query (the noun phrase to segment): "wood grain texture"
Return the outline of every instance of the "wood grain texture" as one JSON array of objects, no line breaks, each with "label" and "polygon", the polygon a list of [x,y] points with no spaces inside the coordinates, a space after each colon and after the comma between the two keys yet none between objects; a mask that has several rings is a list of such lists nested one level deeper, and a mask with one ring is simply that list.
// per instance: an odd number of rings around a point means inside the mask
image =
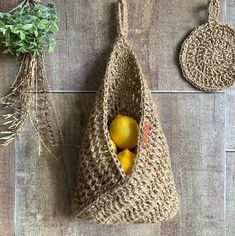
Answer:
[{"label": "wood grain texture", "polygon": [[180,210],[178,217],[161,225],[162,235],[178,235],[182,236],[195,235],[223,235],[225,230],[224,207],[224,169],[225,163],[224,140],[225,135],[224,128],[224,109],[225,103],[223,94],[163,94],[156,96],[160,117],[168,142],[170,149],[171,159],[178,191],[181,199]]},{"label": "wood grain texture", "polygon": [[226,201],[226,208],[227,210],[226,215],[227,225],[226,223],[227,229],[226,231],[227,235],[228,236],[234,236],[235,234],[235,220],[234,222],[235,216],[235,154],[234,152],[231,152],[227,153],[226,163],[227,168],[227,182]]},{"label": "wood grain texture", "polygon": [[235,149],[235,121],[234,116],[235,118],[235,112],[234,108],[235,104],[235,92],[231,91],[230,91],[226,93],[226,148],[229,149]]},{"label": "wood grain texture", "polygon": [[235,25],[235,1],[233,0],[226,0],[225,3],[226,10],[225,13],[225,19],[228,24],[234,27]]},{"label": "wood grain texture", "polygon": [[0,236],[10,236],[14,235],[14,158],[14,145],[10,145],[9,147],[3,148],[0,149]]},{"label": "wood grain texture", "polygon": [[[14,234],[14,148],[14,141],[13,143],[6,147],[0,147],[0,236],[6,236],[4,235],[10,236]],[[3,75],[6,73],[1,74],[4,71],[2,70],[7,68],[7,66],[4,66],[4,68],[1,68],[0,72],[0,84],[2,80],[2,79],[1,75]],[[0,131],[3,131],[2,123],[0,123]],[[0,118],[2,117],[3,112],[0,108]],[[3,92],[5,88],[3,85],[1,93],[0,94],[1,95],[2,90]]]},{"label": "wood grain texture", "polygon": [[0,97],[6,96],[5,95],[11,90],[9,90],[12,83],[16,74],[17,70],[17,59],[12,56],[2,54],[2,48],[0,48],[0,83],[1,81]]},{"label": "wood grain texture", "polygon": [[90,0],[86,1],[82,1],[82,0],[70,2],[63,0],[55,0],[56,7],[61,18],[60,25],[60,32],[57,36],[57,47],[53,55],[54,56],[48,55],[48,76],[51,83],[51,87],[55,90],[74,90],[78,91],[83,90],[96,90],[104,75],[107,59],[109,57],[111,45],[113,44],[115,37],[115,20],[113,4],[116,0],[94,1]]},{"label": "wood grain texture", "polygon": [[[54,53],[48,57],[48,71],[51,87],[55,90],[65,90],[79,91],[96,90],[105,72],[106,63],[112,46],[115,41],[116,33],[116,21],[114,12],[116,0],[93,1],[93,0],[68,2],[64,0],[54,0],[61,18],[61,32],[57,35],[58,41],[58,46]],[[179,69],[178,56],[179,48],[187,34],[200,24],[204,23],[207,19],[207,10],[208,0],[199,0],[195,1],[181,0],[154,0],[142,1],[128,0],[129,30],[129,38],[130,44],[135,51],[148,81],[151,90],[195,90],[182,76]],[[223,12],[223,0],[221,0],[221,15]]]},{"label": "wood grain texture", "polygon": [[16,165],[16,235],[113,235],[218,235],[222,235],[224,231],[224,205],[223,201],[224,185],[224,147],[220,145],[224,137],[224,132],[222,128],[224,124],[224,94],[154,94],[154,98],[159,108],[159,113],[170,147],[171,158],[177,186],[181,199],[181,209],[178,216],[172,221],[158,225],[122,225],[118,226],[89,224],[81,220],[77,221],[72,217],[70,206],[72,195],[76,180],[76,163],[78,159],[79,144],[84,132],[84,128],[94,101],[94,94],[80,93],[76,94],[53,94],[59,116],[60,123],[62,123],[65,136],[65,142],[63,146],[63,159],[57,162],[50,157],[46,155],[39,158],[36,144],[37,139],[32,138],[32,130],[29,124],[17,142]]}]

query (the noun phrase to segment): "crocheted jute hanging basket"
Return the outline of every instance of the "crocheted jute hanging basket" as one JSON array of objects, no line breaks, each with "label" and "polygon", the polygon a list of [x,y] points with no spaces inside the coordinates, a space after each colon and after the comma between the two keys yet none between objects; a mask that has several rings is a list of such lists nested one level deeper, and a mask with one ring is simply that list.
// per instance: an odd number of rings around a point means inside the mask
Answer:
[{"label": "crocheted jute hanging basket", "polygon": [[[127,19],[126,4],[123,0],[118,2],[118,39],[115,45],[107,66],[105,77],[96,98],[95,105],[91,115],[81,148],[78,164],[78,182],[73,203],[73,208],[76,215],[80,218],[85,218],[98,223],[107,223],[112,224],[133,222],[134,223],[154,223],[171,218],[177,213],[178,205],[178,197],[175,186],[170,163],[167,143],[154,107],[150,92],[148,88],[135,55],[129,46],[126,39],[127,35]],[[117,157],[112,148],[110,142],[109,126],[111,122],[117,114],[123,114],[133,117],[139,124],[139,133],[137,151],[137,159],[131,173],[126,176]]]},{"label": "crocheted jute hanging basket", "polygon": [[217,20],[219,9],[219,0],[211,0],[209,6],[209,12],[208,23],[199,27],[192,31],[192,32],[184,42],[181,48],[179,59],[183,75],[189,82],[199,89],[207,91],[216,91],[233,85],[235,80],[235,65],[234,61],[235,55],[235,31],[227,25],[219,24]]}]

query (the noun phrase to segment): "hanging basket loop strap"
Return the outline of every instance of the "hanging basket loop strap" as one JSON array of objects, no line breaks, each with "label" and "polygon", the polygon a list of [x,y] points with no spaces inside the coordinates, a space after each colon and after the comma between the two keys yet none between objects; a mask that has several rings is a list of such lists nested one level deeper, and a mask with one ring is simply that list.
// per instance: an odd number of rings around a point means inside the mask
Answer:
[{"label": "hanging basket loop strap", "polygon": [[209,24],[214,23],[218,22],[217,21],[218,16],[219,12],[219,0],[211,0],[209,6],[209,15],[208,20]]},{"label": "hanging basket loop strap", "polygon": [[120,38],[122,37],[126,38],[128,33],[128,25],[127,12],[127,8],[126,1],[124,0],[119,0],[118,3],[118,13],[117,11],[118,17],[118,35]]}]

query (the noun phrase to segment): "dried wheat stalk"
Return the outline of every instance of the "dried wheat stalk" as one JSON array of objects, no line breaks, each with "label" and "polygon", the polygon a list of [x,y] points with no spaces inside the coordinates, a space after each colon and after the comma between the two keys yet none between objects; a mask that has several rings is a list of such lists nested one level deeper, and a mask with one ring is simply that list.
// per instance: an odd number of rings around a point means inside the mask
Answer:
[{"label": "dried wheat stalk", "polygon": [[31,121],[35,131],[39,138],[40,142],[50,154],[54,156],[52,149],[60,144],[62,135],[61,131],[54,131],[52,127],[49,112],[52,108],[57,122],[58,122],[56,110],[48,92],[49,88],[45,71],[45,68],[43,56],[37,58],[30,54],[26,54],[22,59],[19,72],[11,88],[11,92],[7,96],[3,97],[0,101],[6,110],[6,114],[2,115],[4,121],[3,123],[4,131],[0,132],[0,146],[5,146],[12,142],[22,129],[28,119]]}]

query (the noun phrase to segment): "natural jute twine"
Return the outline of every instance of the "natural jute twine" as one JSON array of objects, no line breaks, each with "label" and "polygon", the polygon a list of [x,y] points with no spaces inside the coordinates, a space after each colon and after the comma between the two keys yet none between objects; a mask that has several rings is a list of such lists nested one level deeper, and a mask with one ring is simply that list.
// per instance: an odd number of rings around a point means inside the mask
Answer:
[{"label": "natural jute twine", "polygon": [[[124,0],[118,1],[118,39],[114,47],[107,66],[105,77],[96,98],[95,105],[89,120],[82,144],[78,161],[78,181],[73,204],[73,208],[77,217],[85,218],[100,223],[110,223],[114,224],[121,223],[154,223],[168,219],[172,217],[177,213],[178,205],[178,199],[171,168],[167,143],[158,118],[150,93],[135,55],[129,46],[126,39],[127,33],[127,15],[126,4]],[[137,152],[137,159],[134,167],[130,175],[126,176],[118,160],[117,156],[112,149],[110,141],[109,127],[110,123],[118,113],[131,116],[139,123],[140,130],[139,134]]]},{"label": "natural jute twine", "polygon": [[[38,151],[39,155],[42,155],[43,150],[46,150],[50,155],[56,159],[58,159],[58,151],[60,148],[63,140],[63,136],[60,128],[61,126],[59,122],[57,113],[51,94],[47,91],[51,90],[49,85],[45,67],[44,55],[36,56],[32,53],[25,53],[22,57],[18,72],[9,92],[7,95],[0,99],[0,106],[3,106],[2,110],[3,110],[2,119],[0,119],[0,125],[3,129],[0,133],[0,147],[9,145],[22,131],[28,120],[30,121],[38,140]],[[16,10],[20,11],[24,10],[22,7],[29,4],[35,4],[40,2],[40,0],[24,0],[14,8],[7,13],[10,14],[14,14]]]},{"label": "natural jute twine", "polygon": [[195,29],[184,42],[181,49],[179,59],[183,75],[186,79],[196,87],[202,90],[211,91],[221,90],[234,84],[235,78],[235,65],[234,61],[235,55],[235,31],[227,25],[219,24],[217,20],[219,11],[219,0],[211,0],[209,6],[208,23]]}]

